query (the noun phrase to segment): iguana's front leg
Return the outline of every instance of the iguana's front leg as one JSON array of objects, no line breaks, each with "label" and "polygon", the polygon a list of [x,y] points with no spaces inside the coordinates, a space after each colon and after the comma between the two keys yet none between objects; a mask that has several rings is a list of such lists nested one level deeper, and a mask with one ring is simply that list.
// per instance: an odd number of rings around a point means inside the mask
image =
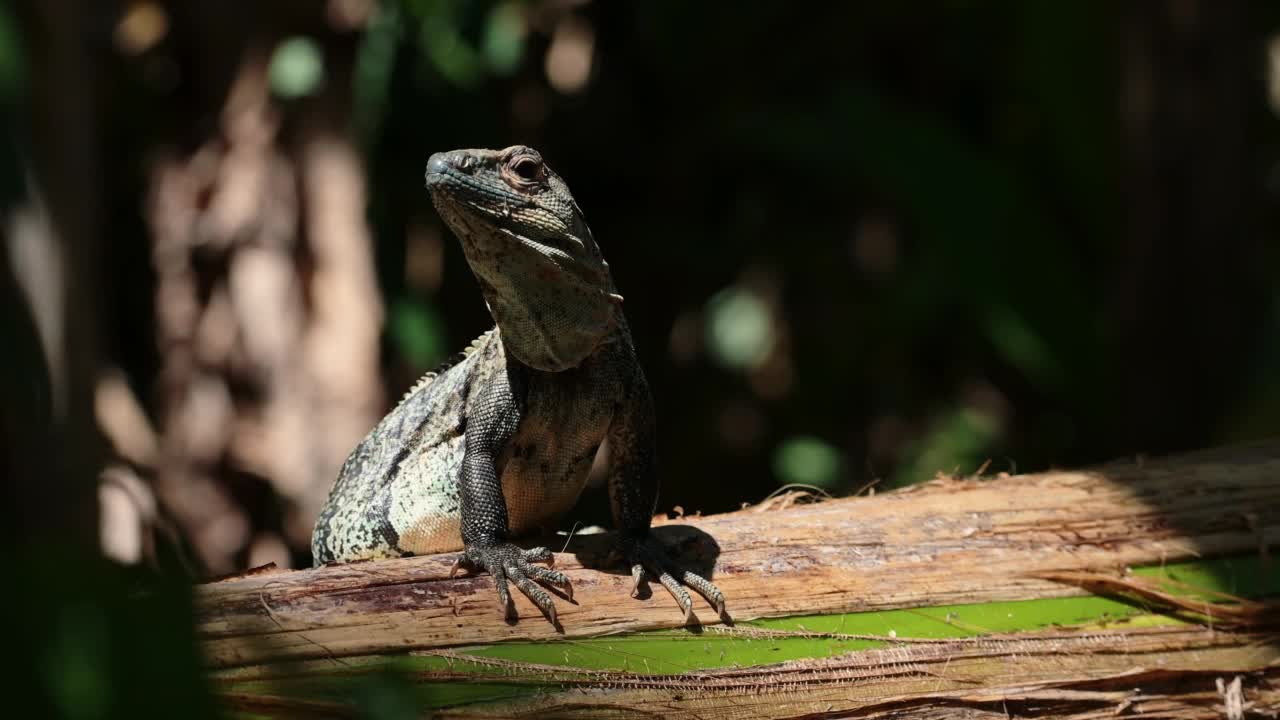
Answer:
[{"label": "iguana's front leg", "polygon": [[639,364],[635,364],[633,375],[611,424],[608,436],[612,455],[609,488],[613,514],[620,533],[618,552],[630,566],[633,579],[632,597],[636,597],[643,574],[647,571],[670,592],[684,612],[686,624],[693,620],[693,602],[684,585],[694,588],[712,603],[719,615],[725,615],[725,599],[722,592],[706,578],[685,569],[670,558],[667,550],[652,534],[650,526],[657,499],[655,420],[651,395]]},{"label": "iguana's front leg", "polygon": [[464,552],[453,568],[484,569],[493,576],[501,605],[508,620],[513,622],[517,618],[507,583],[512,582],[540,609],[551,623],[558,626],[556,609],[551,597],[537,582],[562,586],[572,599],[572,587],[567,575],[532,563],[553,564],[554,556],[548,549],[541,547],[526,550],[508,541],[508,512],[494,461],[505,444],[515,433],[525,408],[522,369],[515,366],[491,383],[474,388],[476,395],[468,399],[466,417],[464,458],[460,472],[461,526]]}]

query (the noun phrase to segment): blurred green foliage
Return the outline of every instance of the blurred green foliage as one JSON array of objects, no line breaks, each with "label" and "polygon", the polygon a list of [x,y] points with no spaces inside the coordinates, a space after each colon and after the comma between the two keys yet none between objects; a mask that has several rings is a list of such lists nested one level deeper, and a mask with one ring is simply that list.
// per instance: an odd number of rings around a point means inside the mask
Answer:
[{"label": "blurred green foliage", "polygon": [[176,575],[158,579],[149,569],[126,570],[102,560],[87,561],[80,553],[67,553],[65,548],[47,547],[38,552],[20,546],[12,547],[6,573],[12,583],[0,596],[0,614],[9,620],[6,647],[11,657],[6,679],[7,706],[13,717],[60,717],[72,720],[96,720],[105,718],[168,717],[212,718],[219,716],[204,678],[192,628],[188,580]]},{"label": "blurred green foliage", "polygon": [[715,359],[724,366],[731,369],[748,369],[757,366],[765,360],[775,340],[773,324],[766,304],[750,292],[734,289],[727,289],[715,294],[708,300],[706,309],[707,317],[706,325],[707,345]]},{"label": "blurred green foliage", "polygon": [[25,78],[25,67],[19,35],[13,16],[7,11],[0,11],[0,96],[8,103],[14,99],[22,89]]},{"label": "blurred green foliage", "polygon": [[269,71],[271,85],[274,92],[285,99],[292,99],[312,94],[318,90],[324,79],[324,61],[320,49],[314,40],[301,36],[296,36],[287,39],[278,45],[273,54]]},{"label": "blurred green foliage", "polygon": [[817,438],[806,436],[792,436],[779,445],[775,453],[773,467],[775,475],[788,484],[799,484],[816,486],[822,488],[834,489],[840,480],[841,465],[842,461],[839,452],[829,444]]},{"label": "blurred green foliage", "polygon": [[396,351],[416,368],[430,367],[440,362],[449,352],[443,341],[443,324],[434,305],[417,299],[405,298],[394,303],[390,310],[387,332],[395,342]]}]

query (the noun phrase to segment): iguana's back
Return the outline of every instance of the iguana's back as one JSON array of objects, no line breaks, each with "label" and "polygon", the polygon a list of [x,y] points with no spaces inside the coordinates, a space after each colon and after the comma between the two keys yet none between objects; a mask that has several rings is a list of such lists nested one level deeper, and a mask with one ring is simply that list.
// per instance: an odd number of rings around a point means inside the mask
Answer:
[{"label": "iguana's back", "polygon": [[[424,520],[419,535],[429,540],[420,552],[439,552],[460,549],[458,474],[463,456],[465,397],[476,380],[483,356],[501,345],[496,330],[482,335],[460,359],[424,377],[405,397],[354,449],[341,469],[318,520],[312,541],[314,563],[402,556],[401,539],[394,520],[410,513]],[[401,470],[406,462],[427,466],[422,487],[407,487]]]}]

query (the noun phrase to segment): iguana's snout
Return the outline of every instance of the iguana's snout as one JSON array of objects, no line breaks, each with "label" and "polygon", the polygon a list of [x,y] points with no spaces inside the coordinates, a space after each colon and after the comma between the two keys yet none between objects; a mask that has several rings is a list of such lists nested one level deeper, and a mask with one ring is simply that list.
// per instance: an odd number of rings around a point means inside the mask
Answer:
[{"label": "iguana's snout", "polygon": [[441,180],[451,167],[452,164],[448,153],[440,153],[438,152],[431,155],[428,161],[426,169],[426,183],[429,188],[433,184],[433,180],[437,182]]},{"label": "iguana's snout", "polygon": [[426,186],[430,189],[437,185],[448,182],[448,177],[451,172],[458,172],[470,175],[477,164],[474,155],[464,151],[450,151],[448,152],[438,152],[431,155],[428,161],[425,174]]},{"label": "iguana's snout", "polygon": [[491,200],[503,199],[509,202],[522,199],[532,204],[545,204],[538,202],[556,194],[559,189],[550,187],[548,171],[540,154],[525,146],[513,146],[504,150],[464,149],[433,153],[428,160],[425,176],[426,186],[435,195],[443,190],[446,194],[459,195],[465,203],[468,193],[478,191],[485,194]]}]

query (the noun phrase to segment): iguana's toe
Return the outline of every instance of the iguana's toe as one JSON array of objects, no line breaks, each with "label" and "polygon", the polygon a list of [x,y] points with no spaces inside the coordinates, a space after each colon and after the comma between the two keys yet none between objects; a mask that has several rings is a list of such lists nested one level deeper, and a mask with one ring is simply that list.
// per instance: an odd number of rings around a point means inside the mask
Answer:
[{"label": "iguana's toe", "polygon": [[540,547],[526,550],[511,543],[495,543],[493,544],[468,546],[454,567],[467,566],[486,569],[494,579],[501,605],[508,621],[514,622],[518,617],[508,589],[508,581],[514,583],[534,604],[554,626],[559,627],[555,605],[550,595],[538,583],[561,587],[571,601],[573,596],[572,584],[566,575],[534,563],[544,563],[549,566],[554,563],[554,556],[547,548]]},{"label": "iguana's toe", "polygon": [[632,596],[636,598],[641,580],[646,571],[668,590],[684,613],[686,625],[694,620],[692,599],[684,586],[691,587],[704,596],[715,608],[719,616],[725,617],[725,599],[723,593],[707,579],[682,567],[670,558],[665,547],[650,534],[640,537],[624,537],[621,544],[621,553],[631,567],[633,582]]}]

